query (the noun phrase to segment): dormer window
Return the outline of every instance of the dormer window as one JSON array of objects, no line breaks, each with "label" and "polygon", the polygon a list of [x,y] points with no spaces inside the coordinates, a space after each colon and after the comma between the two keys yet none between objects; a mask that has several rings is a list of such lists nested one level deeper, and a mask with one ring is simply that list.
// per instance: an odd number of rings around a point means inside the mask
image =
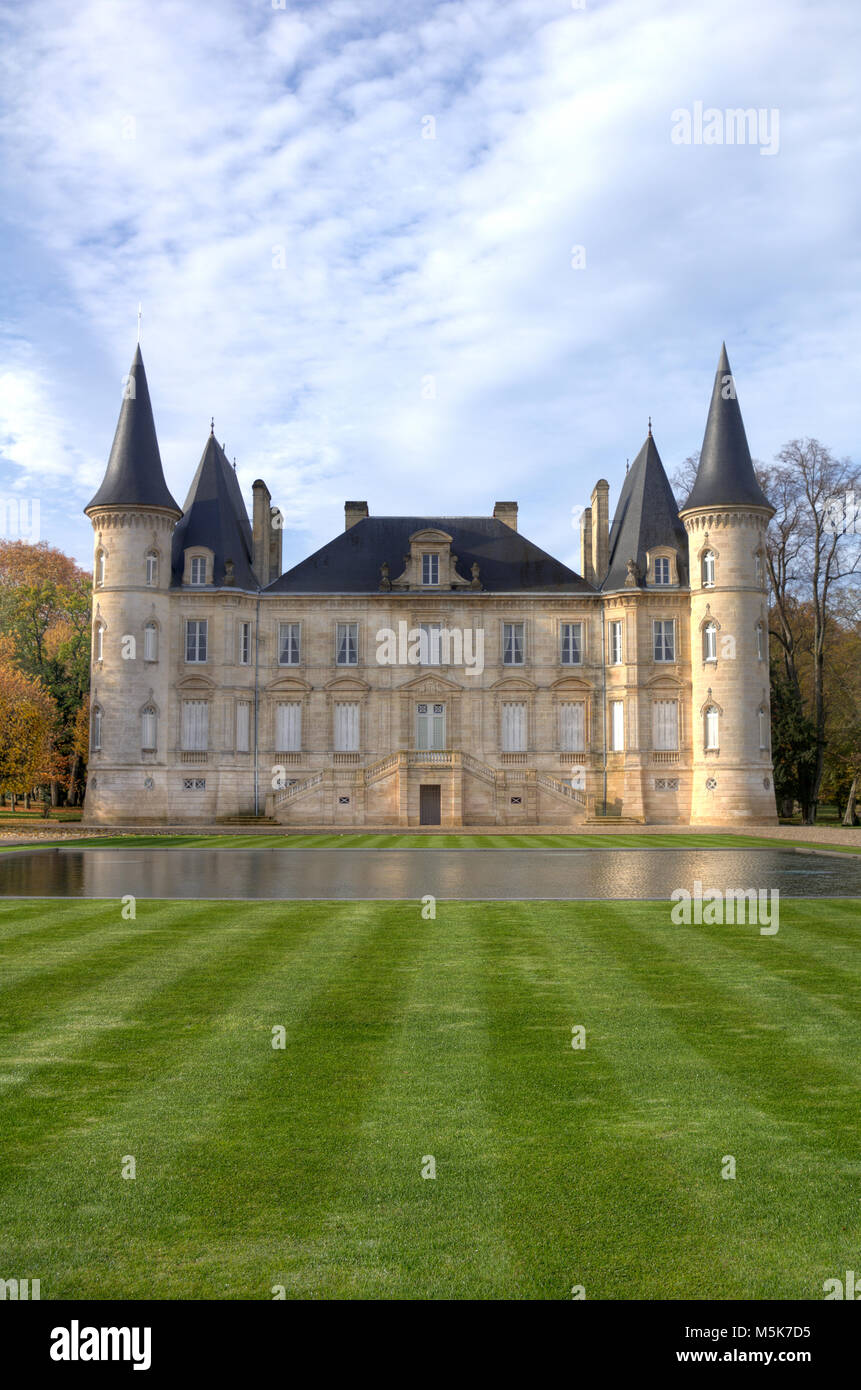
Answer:
[{"label": "dormer window", "polygon": [[669,585],[671,581],[670,576],[670,561],[668,557],[659,557],[655,559],[655,577],[654,581],[656,585]]},{"label": "dormer window", "polygon": [[190,583],[193,585],[206,585],[206,558],[202,556],[196,556],[191,558],[190,563]]},{"label": "dormer window", "polygon": [[[648,586],[676,586],[679,582],[677,556],[671,547],[657,547],[647,552],[646,559],[646,572],[645,581]],[[638,583],[640,572],[636,567],[636,563],[632,561],[635,566],[635,573],[631,583]]]},{"label": "dormer window", "polygon": [[424,553],[422,557],[422,585],[439,585],[439,557],[438,553]]}]

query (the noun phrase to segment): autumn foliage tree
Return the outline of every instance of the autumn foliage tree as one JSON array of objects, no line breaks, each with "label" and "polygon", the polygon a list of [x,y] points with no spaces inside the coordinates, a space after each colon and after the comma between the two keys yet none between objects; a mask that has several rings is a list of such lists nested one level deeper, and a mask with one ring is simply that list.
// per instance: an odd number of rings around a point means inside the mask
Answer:
[{"label": "autumn foliage tree", "polygon": [[56,707],[53,700],[41,684],[13,666],[0,661],[0,707],[2,714],[0,721],[0,791],[5,795],[25,795],[46,776],[52,761]]}]

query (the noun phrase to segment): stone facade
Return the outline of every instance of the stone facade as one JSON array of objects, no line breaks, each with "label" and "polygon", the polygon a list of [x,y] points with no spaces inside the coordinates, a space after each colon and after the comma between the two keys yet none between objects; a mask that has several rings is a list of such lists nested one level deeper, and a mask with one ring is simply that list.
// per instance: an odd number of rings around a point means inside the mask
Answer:
[{"label": "stone facade", "polygon": [[[346,577],[342,592],[322,551],[327,590],[310,591],[301,566],[280,576],[280,545],[265,536],[265,517],[278,517],[256,483],[253,533],[221,452],[211,439],[186,507],[127,482],[144,425],[125,404],[106,481],[88,508],[95,539],[91,752],[85,818],[89,823],[190,824],[264,815],[288,826],[574,825],[603,811],[652,823],[720,825],[776,819],[768,731],[768,673],[764,571],[760,556],[770,508],[730,505],[682,511],[688,554],[675,532],[649,541],[646,505],[621,585],[601,588],[630,537],[618,519],[608,528],[606,483],[599,483],[586,522],[584,577],[573,575],[518,535],[516,504],[498,504],[492,519],[435,519],[403,529],[409,551],[402,558],[383,546],[374,558],[376,591]],[[237,526],[206,543],[193,511],[208,478]],[[345,506],[350,546],[374,550],[373,520],[362,502]],[[489,537],[480,562],[468,566],[456,552],[480,523]],[[661,468],[651,435],[633,469]],[[247,583],[256,556],[266,567],[265,586]],[[433,651],[437,627],[453,634],[451,650]],[[509,559],[513,546],[530,547],[529,565]]]}]

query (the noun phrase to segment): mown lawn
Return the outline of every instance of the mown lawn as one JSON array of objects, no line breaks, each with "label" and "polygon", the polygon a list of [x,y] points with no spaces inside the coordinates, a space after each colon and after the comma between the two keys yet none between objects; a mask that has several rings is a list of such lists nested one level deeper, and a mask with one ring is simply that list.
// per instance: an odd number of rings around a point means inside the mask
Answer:
[{"label": "mown lawn", "polygon": [[[861,853],[861,833],[855,845],[809,843],[781,840],[775,837],[728,833],[670,832],[644,835],[612,833],[602,834],[501,834],[437,833],[431,834],[387,833],[266,833],[211,835],[190,833],[173,835],[158,834],[106,835],[59,841],[40,840],[34,842],[42,845],[65,844],[76,847],[253,848],[357,848],[486,849],[537,848],[582,849],[619,848],[624,850],[667,848],[809,848]],[[0,849],[21,849],[20,845],[0,845]]]},{"label": "mown lawn", "polygon": [[[266,1299],[277,1284],[292,1298],[565,1298],[581,1283],[589,1298],[822,1298],[822,1281],[858,1267],[861,1238],[859,1110],[861,1087],[861,929],[857,902],[782,902],[779,934],[762,938],[755,927],[672,927],[666,903],[439,904],[436,920],[422,920],[419,904],[137,902],[137,920],[122,920],[119,903],[0,902],[0,1198],[3,1277],[41,1278],[43,1297]],[[572,1026],[586,1027],[586,1049],[571,1049]],[[287,1029],[284,1051],[271,1047],[273,1024]],[[738,1163],[735,1181],[720,1178],[727,1154]],[[136,1158],[136,1179],[120,1177],[125,1155]],[[420,1176],[428,1155],[436,1160],[436,1179]]]}]

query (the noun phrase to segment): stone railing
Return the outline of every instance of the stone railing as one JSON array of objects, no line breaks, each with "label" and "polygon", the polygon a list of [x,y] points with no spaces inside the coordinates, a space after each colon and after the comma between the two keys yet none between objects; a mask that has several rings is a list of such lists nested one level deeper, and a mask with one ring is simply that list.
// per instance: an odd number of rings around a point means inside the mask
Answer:
[{"label": "stone railing", "polygon": [[484,763],[467,753],[462,753],[462,766],[473,774],[491,784],[495,784],[497,777],[496,769]]},{"label": "stone railing", "polygon": [[672,751],[665,751],[653,750],[651,760],[654,765],[678,765],[680,760],[680,754],[678,750]]},{"label": "stone railing", "polygon": [[536,776],[536,784],[556,794],[561,795],[573,801],[580,806],[586,807],[586,796],[584,792],[574,788],[569,784],[558,779],[539,772]]},{"label": "stone railing", "polygon": [[279,791],[275,792],[273,799],[273,806],[280,806],[323,782],[324,776],[323,772],[318,772]]}]

